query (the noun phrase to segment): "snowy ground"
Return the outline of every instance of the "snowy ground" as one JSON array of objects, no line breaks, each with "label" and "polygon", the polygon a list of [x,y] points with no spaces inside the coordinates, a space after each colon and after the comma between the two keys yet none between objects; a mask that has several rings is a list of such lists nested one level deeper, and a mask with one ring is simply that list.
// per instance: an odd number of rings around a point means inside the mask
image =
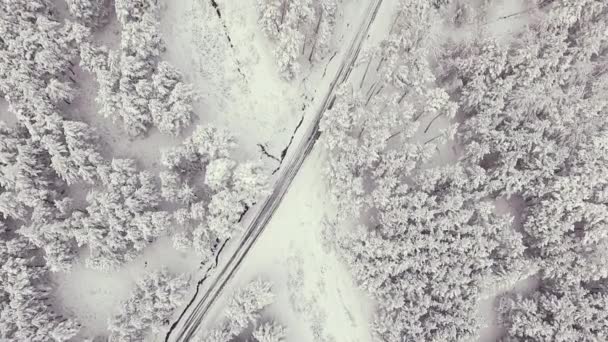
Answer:
[{"label": "snowy ground", "polygon": [[[201,327],[201,332],[212,327],[217,317],[221,317],[222,309],[231,292],[248,282],[253,277],[261,275],[273,280],[278,294],[277,303],[267,313],[269,317],[274,317],[290,328],[289,341],[370,341],[369,319],[373,308],[364,294],[356,289],[348,272],[332,252],[324,249],[321,240],[321,231],[326,215],[332,216],[332,209],[329,204],[322,170],[325,164],[320,155],[323,151],[319,143],[305,163],[263,234],[246,258],[236,275],[223,292],[219,301],[215,303]],[[312,101],[322,99],[331,77],[335,74],[341,58],[339,53],[334,63],[328,63],[328,69],[316,67],[305,80],[312,90]],[[385,1],[373,30],[366,41],[367,45],[373,44],[385,36],[392,21],[394,1]],[[346,45],[356,31],[355,22],[344,21],[337,36]],[[348,18],[361,18],[368,2],[358,2],[347,8]],[[351,75],[358,85],[363,70],[363,66],[357,66]],[[225,254],[229,256],[232,248],[228,246]]]},{"label": "snowy ground", "polygon": [[503,1],[498,1],[489,9],[487,25],[490,33],[494,35],[498,39],[503,40],[507,40],[521,28],[528,23],[528,14],[525,12],[531,8],[527,0],[505,0]]},{"label": "snowy ground", "polygon": [[[334,341],[362,342],[371,340],[369,328],[369,319],[373,310],[373,305],[363,292],[357,289],[348,271],[332,250],[325,248],[320,235],[327,215],[332,213],[334,209],[329,201],[323,171],[325,163],[322,148],[315,148],[304,164],[299,174],[264,232],[252,249],[228,288],[224,290],[222,299],[226,300],[235,289],[243,286],[256,277],[262,277],[272,281],[277,295],[276,302],[265,313],[265,317],[274,319],[288,327],[289,331],[287,340],[291,342]],[[208,316],[210,318],[202,330],[213,325],[213,317],[220,317],[224,302],[218,301]]]},{"label": "snowy ground", "polygon": [[133,289],[137,280],[146,272],[166,267],[176,273],[192,273],[200,266],[198,261],[190,255],[179,252],[172,248],[170,238],[161,238],[151,245],[136,259],[117,271],[106,273],[93,270],[85,267],[83,263],[77,263],[71,273],[53,273],[53,279],[56,284],[55,293],[58,300],[58,306],[69,313],[73,313],[83,324],[83,328],[81,334],[75,338],[75,342],[85,336],[91,337],[105,334],[109,317],[117,312],[122,301],[126,300]]},{"label": "snowy ground", "polygon": [[8,103],[2,98],[0,98],[0,121],[2,121],[7,125],[10,127],[14,127],[16,125],[17,121],[16,116],[11,113],[9,113],[8,108]]}]

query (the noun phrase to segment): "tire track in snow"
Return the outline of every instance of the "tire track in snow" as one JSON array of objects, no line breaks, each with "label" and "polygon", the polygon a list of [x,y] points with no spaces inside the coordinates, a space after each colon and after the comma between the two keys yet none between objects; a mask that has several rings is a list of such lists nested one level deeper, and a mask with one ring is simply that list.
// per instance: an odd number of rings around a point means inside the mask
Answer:
[{"label": "tire track in snow", "polygon": [[[170,341],[173,333],[175,333],[174,341],[189,341],[196,332],[199,326],[214,303],[220,296],[227,283],[231,280],[246,256],[272,217],[304,161],[309,154],[321,134],[319,127],[320,121],[324,112],[332,107],[336,97],[334,93],[336,88],[348,78],[360,53],[362,45],[379,10],[383,0],[373,0],[369,6],[364,20],[349,47],[320,107],[298,147],[285,166],[281,170],[281,174],[276,182],[272,192],[261,205],[242,236],[237,248],[227,261],[186,319],[177,331],[179,321],[174,323],[173,328],[167,333],[165,341]],[[185,311],[180,317],[185,316]]]}]

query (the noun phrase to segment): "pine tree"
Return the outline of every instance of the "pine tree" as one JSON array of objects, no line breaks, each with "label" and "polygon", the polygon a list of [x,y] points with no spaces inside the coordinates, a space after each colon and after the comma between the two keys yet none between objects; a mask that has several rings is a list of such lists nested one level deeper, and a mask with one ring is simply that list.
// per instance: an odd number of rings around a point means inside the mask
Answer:
[{"label": "pine tree", "polygon": [[320,60],[328,55],[330,42],[335,28],[338,5],[337,0],[324,0],[320,1],[302,0],[293,1],[277,0],[259,0],[257,5],[259,12],[259,24],[264,34],[276,44],[274,53],[280,73],[285,79],[290,80],[298,76],[301,68],[299,60],[304,52],[308,50],[306,58],[311,62]]},{"label": "pine tree", "polygon": [[380,303],[373,328],[378,337],[387,341],[416,340],[439,341],[466,341],[475,336],[479,328],[475,313],[482,291],[493,283],[497,277],[517,275],[528,267],[523,260],[522,238],[510,229],[510,220],[495,215],[491,204],[484,200],[484,176],[480,169],[463,169],[457,165],[443,168],[431,168],[414,175],[411,184],[397,186],[384,206],[376,205],[377,216],[371,216],[369,228],[351,232],[337,232],[336,240],[358,283]]},{"label": "pine tree", "polygon": [[119,312],[110,319],[108,329],[110,333],[109,341],[145,341],[149,331],[160,332],[167,328],[168,321],[173,316],[173,311],[185,302],[189,281],[187,277],[174,275],[163,269],[148,273],[138,281],[135,289],[127,300],[123,302]]},{"label": "pine tree", "polygon": [[339,0],[324,0],[320,2],[319,7],[316,12],[318,17],[311,44],[312,46],[309,60],[319,61],[329,55],[331,41],[335,30],[336,18],[338,14],[339,4]]},{"label": "pine tree", "polygon": [[49,286],[48,269],[35,258],[36,248],[24,238],[19,236],[13,237],[2,234],[0,238],[0,281],[2,285],[0,289],[0,339],[11,341],[67,341],[76,335],[80,328],[78,322],[54,312],[49,298],[51,290]]},{"label": "pine tree", "polygon": [[253,336],[257,342],[284,342],[286,337],[286,329],[282,326],[274,322],[269,322],[261,325],[253,332]]},{"label": "pine tree", "polygon": [[71,15],[84,25],[95,28],[102,26],[107,23],[109,11],[110,2],[106,0],[66,0]]},{"label": "pine tree", "polygon": [[81,65],[96,76],[99,86],[97,102],[100,106],[100,113],[116,122],[121,122],[128,134],[135,137],[145,134],[153,124],[163,133],[177,135],[192,121],[195,96],[192,86],[184,82],[181,74],[167,62],[159,62],[159,57],[164,48],[159,29],[159,8],[157,2],[148,0],[128,1],[121,0],[114,3],[122,31],[119,51],[110,51],[106,48],[85,44],[81,53]]},{"label": "pine tree", "polygon": [[266,36],[272,40],[276,40],[278,37],[281,29],[281,25],[283,20],[282,17],[285,10],[286,5],[285,1],[279,0],[258,0],[257,5],[259,9],[260,14],[259,21],[262,30]]},{"label": "pine tree", "polygon": [[79,244],[88,246],[90,254],[86,264],[92,268],[106,270],[113,269],[134,258],[138,252],[156,239],[169,225],[170,215],[158,209],[160,198],[158,188],[152,175],[144,171],[138,171],[134,161],[126,159],[114,159],[110,165],[100,169],[100,177],[104,188],[91,191],[87,196],[88,205],[84,213],[75,218],[79,224],[74,224],[75,229],[74,234]]},{"label": "pine tree", "polygon": [[540,287],[527,296],[503,297],[499,310],[501,320],[507,332],[504,340],[598,341],[607,338],[602,312],[605,302],[605,281],[608,271],[603,261],[606,256],[607,238],[605,209],[608,198],[605,193],[607,172],[606,165],[606,106],[604,95],[608,78],[603,51],[608,47],[603,35],[607,27],[608,4],[595,1],[557,1],[541,4],[527,27],[506,43],[484,37],[455,46],[446,53],[444,75],[461,86],[454,92],[460,101],[464,122],[460,131],[460,139],[465,148],[464,162],[481,166],[488,176],[487,192],[494,197],[509,196],[520,198],[523,204],[521,226],[527,256],[539,267]]},{"label": "pine tree", "polygon": [[192,85],[183,82],[181,73],[164,61],[158,64],[156,73],[152,77],[155,94],[154,98],[149,104],[153,120],[155,125],[161,132],[174,135],[178,135],[192,120],[193,112],[192,104],[195,98],[194,91]]},{"label": "pine tree", "polygon": [[541,267],[541,277],[548,279],[558,279],[567,283],[594,280],[608,275],[608,269],[598,261],[606,248],[604,207],[606,203],[604,178],[608,171],[605,166],[606,146],[604,137],[606,128],[605,112],[607,108],[603,98],[608,77],[598,52],[608,46],[599,32],[605,29],[608,6],[594,2],[564,3],[541,15],[507,47],[488,39],[483,39],[452,49],[448,54],[453,57],[445,73],[455,74],[462,85],[460,100],[466,119],[460,131],[460,139],[466,147],[465,156],[467,161],[482,166],[490,176],[488,188],[496,196],[520,196],[524,203],[522,227],[530,255]]},{"label": "pine tree", "polygon": [[[379,341],[467,341],[475,338],[481,325],[476,313],[478,301],[501,282],[514,282],[533,268],[524,258],[524,248],[521,235],[512,229],[510,218],[496,215],[486,185],[488,180],[482,167],[465,163],[438,167],[430,162],[437,148],[454,136],[455,126],[449,127],[427,141],[419,141],[421,133],[425,133],[438,118],[449,120],[454,118],[457,108],[446,91],[437,86],[429,59],[436,13],[430,3],[422,1],[402,1],[390,35],[369,56],[367,70],[380,76],[363,95],[346,82],[339,91],[331,109],[326,112],[321,124],[322,138],[329,151],[328,177],[338,209],[337,223],[326,231],[326,240],[333,242],[351,270],[357,283],[378,303],[372,328]],[[339,228],[358,225],[356,229]],[[365,78],[358,83],[364,85]]]},{"label": "pine tree", "polygon": [[232,297],[225,311],[226,316],[229,322],[230,329],[235,336],[250,324],[256,321],[258,313],[265,307],[272,303],[274,299],[274,295],[271,290],[272,283],[258,279],[251,282],[244,288],[237,291]]},{"label": "pine tree", "polygon": [[105,160],[101,155],[96,147],[99,140],[97,136],[89,126],[81,122],[65,120],[63,124],[66,146],[70,154],[70,167],[75,167],[78,172],[78,179],[91,183],[98,179],[97,168],[105,164]]},{"label": "pine tree", "polygon": [[210,260],[223,241],[230,238],[239,227],[239,221],[246,210],[268,191],[268,179],[259,164],[249,162],[240,164],[228,157],[235,145],[234,139],[227,131],[211,127],[199,127],[180,146],[163,152],[161,161],[166,170],[161,172],[162,192],[165,199],[185,206],[180,214],[178,223],[183,227],[174,237],[174,242],[178,248],[193,247],[204,260]]}]

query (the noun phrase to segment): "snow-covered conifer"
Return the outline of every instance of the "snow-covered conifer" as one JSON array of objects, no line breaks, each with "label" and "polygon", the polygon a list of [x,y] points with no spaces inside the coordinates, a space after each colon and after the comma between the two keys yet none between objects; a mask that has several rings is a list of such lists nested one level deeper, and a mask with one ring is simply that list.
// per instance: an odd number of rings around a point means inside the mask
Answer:
[{"label": "snow-covered conifer", "polygon": [[357,281],[379,302],[376,320],[373,326],[375,333],[383,340],[390,341],[413,340],[467,340],[475,336],[479,328],[475,313],[482,289],[494,282],[496,277],[517,274],[529,266],[523,261],[521,237],[510,228],[510,220],[494,215],[492,204],[482,199],[485,195],[483,173],[478,169],[463,169],[457,166],[419,171],[410,185],[397,186],[384,206],[377,204],[377,217],[373,218],[369,228],[363,228],[361,232],[338,232],[337,242]]},{"label": "snow-covered conifer", "polygon": [[315,1],[307,0],[287,1],[283,0],[258,0],[258,6],[260,27],[267,37],[276,43],[274,54],[280,74],[286,79],[290,80],[297,76],[301,67],[299,60],[306,51],[306,58],[311,61],[317,61],[328,55],[330,41],[333,35],[338,9],[338,0],[330,0]]},{"label": "snow-covered conifer", "polygon": [[81,54],[83,67],[96,76],[99,87],[97,101],[102,115],[121,122],[125,130],[132,136],[140,136],[146,133],[153,124],[163,133],[176,135],[191,122],[193,114],[192,102],[196,99],[192,86],[184,82],[180,73],[167,62],[159,62],[159,57],[164,48],[159,27],[159,8],[156,1],[145,0],[131,1],[120,0],[114,3],[122,31],[119,51],[108,51],[104,46],[98,47],[88,44],[84,44]]},{"label": "snow-covered conifer", "polygon": [[122,305],[121,310],[110,319],[108,328],[110,332],[109,341],[145,341],[149,331],[160,332],[166,328],[174,310],[184,303],[190,280],[185,276],[177,276],[169,273],[166,269],[148,273],[138,281],[135,289],[131,295]]},{"label": "snow-covered conifer", "polygon": [[98,143],[98,139],[96,135],[93,131],[90,126],[81,122],[65,120],[63,124],[66,146],[70,154],[70,167],[75,167],[78,173],[78,178],[87,182],[92,183],[98,176],[97,169],[105,163],[105,161],[97,149]]},{"label": "snow-covered conifer", "polygon": [[605,37],[608,3],[592,1],[548,1],[541,4],[528,25],[507,42],[483,37],[451,47],[443,60],[444,76],[460,86],[453,94],[458,98],[464,121],[459,132],[459,138],[465,149],[463,161],[483,168],[488,178],[487,189],[492,196],[513,196],[522,200],[521,230],[527,256],[539,267],[540,287],[529,295],[503,298],[500,313],[508,341],[531,340],[600,340],[606,337],[601,311],[605,305],[605,282],[608,272],[605,262],[608,232],[605,213],[608,170],[606,166],[607,146],[605,137],[607,124],[605,94],[608,75],[601,54],[608,46]]},{"label": "snow-covered conifer", "polygon": [[281,0],[259,0],[257,2],[260,14],[259,17],[259,23],[263,32],[264,32],[266,36],[273,40],[278,39],[279,33],[281,29],[281,25],[283,21],[284,11],[286,6],[285,1]]},{"label": "snow-covered conifer", "polygon": [[605,323],[607,319],[608,295],[604,284],[590,285],[578,284],[571,287],[557,287],[551,286],[543,287],[527,296],[522,295],[502,297],[498,308],[499,321],[505,328],[506,334],[504,341],[511,342],[528,340],[565,342],[570,341],[598,341],[608,339],[608,328]]},{"label": "snow-covered conifer", "polygon": [[121,100],[118,92],[120,77],[121,77],[119,56],[116,52],[110,51],[104,47],[97,47],[85,42],[80,51],[81,60],[80,65],[95,76],[98,86],[97,96],[95,100],[98,105],[100,114],[104,117],[112,119],[115,123],[120,117],[120,112]]},{"label": "snow-covered conifer", "polygon": [[90,253],[87,263],[90,267],[105,270],[114,268],[134,258],[138,252],[156,239],[169,225],[170,214],[157,210],[160,199],[158,186],[150,173],[138,171],[134,161],[126,159],[114,159],[110,165],[102,167],[99,174],[104,188],[92,190],[87,196],[88,205],[86,209],[86,214],[81,217],[80,227],[74,233],[79,244],[88,246]]},{"label": "snow-covered conifer", "polygon": [[286,337],[286,331],[285,327],[275,322],[267,322],[257,327],[253,334],[254,339],[259,342],[284,342]]},{"label": "snow-covered conifer", "polygon": [[230,329],[235,335],[246,328],[250,324],[255,322],[258,318],[259,312],[274,301],[274,296],[271,283],[260,279],[258,279],[251,282],[245,287],[237,291],[232,297],[225,311],[226,316],[229,322]]},{"label": "snow-covered conifer", "polygon": [[231,237],[243,213],[267,191],[268,180],[261,167],[254,163],[238,163],[229,158],[231,151],[235,144],[234,139],[226,131],[212,127],[199,127],[179,146],[163,152],[161,162],[166,169],[161,172],[162,194],[165,199],[185,205],[188,209],[179,217],[183,230],[174,237],[175,244],[181,248],[192,245],[199,254],[209,260],[219,245],[213,241],[222,241]]},{"label": "snow-covered conifer", "polygon": [[608,275],[605,263],[598,263],[606,249],[606,237],[604,207],[608,200],[604,194],[608,170],[605,165],[607,153],[605,140],[607,103],[603,100],[608,75],[602,61],[597,59],[594,51],[605,49],[608,45],[598,32],[606,29],[605,20],[608,16],[608,5],[595,2],[564,3],[539,15],[526,30],[517,35],[513,43],[505,45],[490,39],[481,39],[452,48],[445,59],[446,71],[457,77],[462,86],[459,92],[459,100],[466,119],[460,129],[460,140],[465,146],[465,159],[484,168],[489,176],[489,192],[506,196],[515,195],[523,199],[522,231],[531,256],[539,263],[543,280],[570,283],[595,280]]},{"label": "snow-covered conifer", "polygon": [[316,24],[313,40],[310,44],[312,45],[310,56],[310,60],[318,61],[328,56],[331,42],[335,28],[336,22],[336,18],[338,14],[339,4],[339,0],[321,0],[319,6],[316,12],[318,18]]},{"label": "snow-covered conifer", "polygon": [[[72,61],[78,56],[78,47],[87,39],[89,32],[84,26],[67,21],[63,24],[53,18],[50,4],[46,2],[38,2],[30,3],[18,1],[0,4],[0,12],[16,14],[3,18],[0,24],[4,44],[0,50],[0,90],[9,104],[9,109],[17,118],[20,124],[27,129],[30,136],[42,143],[42,147],[51,155],[52,165],[60,176],[69,183],[80,181],[80,176],[86,173],[71,156],[72,148],[66,145],[66,134],[62,116],[58,106],[64,103],[70,103],[74,95]],[[94,146],[87,146],[88,151],[94,150]]]},{"label": "snow-covered conifer", "polygon": [[253,205],[260,197],[265,195],[268,190],[268,178],[264,171],[261,164],[257,163],[247,162],[246,163],[242,163],[237,166],[232,177],[232,186],[234,190],[238,195],[241,201],[247,206]]},{"label": "snow-covered conifer", "polygon": [[233,171],[237,163],[233,160],[226,158],[219,158],[211,161],[207,167],[205,178],[205,183],[214,191],[219,191],[229,186],[229,182]]},{"label": "snow-covered conifer", "polygon": [[150,13],[156,15],[158,10],[158,6],[157,1],[153,0],[115,0],[115,8],[118,20],[123,25],[130,22],[135,22],[142,21],[145,16]]},{"label": "snow-covered conifer", "polygon": [[[213,329],[198,334],[197,338],[201,340],[208,341],[226,342],[242,333],[249,327],[256,324],[259,319],[260,312],[274,301],[274,296],[271,283],[261,279],[257,279],[252,281],[244,287],[237,289],[230,299],[228,305],[224,311],[225,316],[223,320],[218,322]],[[253,332],[256,341],[282,341],[285,334],[285,329],[281,326],[275,323],[269,323]]]},{"label": "snow-covered conifer", "polygon": [[278,65],[279,72],[283,78],[290,80],[296,77],[299,73],[301,67],[297,60],[300,55],[306,37],[298,31],[292,28],[283,28],[279,34],[278,40],[279,40],[278,44],[274,51],[274,55]]},{"label": "snow-covered conifer", "polygon": [[88,27],[98,27],[104,25],[108,20],[110,1],[106,0],[66,0],[70,14],[80,22]]}]

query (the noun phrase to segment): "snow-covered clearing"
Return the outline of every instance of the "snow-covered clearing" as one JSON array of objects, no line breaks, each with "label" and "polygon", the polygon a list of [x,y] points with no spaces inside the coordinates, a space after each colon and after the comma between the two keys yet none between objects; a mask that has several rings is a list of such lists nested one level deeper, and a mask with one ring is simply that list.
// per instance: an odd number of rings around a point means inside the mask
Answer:
[{"label": "snow-covered clearing", "polygon": [[108,320],[112,315],[116,314],[121,302],[128,298],[136,282],[145,272],[166,267],[176,273],[192,273],[200,266],[197,260],[190,255],[176,251],[172,246],[172,242],[167,238],[161,238],[148,247],[140,256],[119,270],[106,273],[87,268],[82,262],[75,265],[71,273],[53,273],[53,279],[57,285],[55,291],[60,307],[67,312],[73,312],[83,324],[83,329],[77,338],[101,336],[106,334]]},{"label": "snow-covered clearing", "polygon": [[14,115],[8,111],[8,103],[2,98],[0,98],[0,120],[2,121],[10,127],[14,127],[14,126],[17,122],[15,115]]},{"label": "snow-covered clearing", "polygon": [[162,13],[161,26],[167,47],[165,58],[184,72],[186,80],[194,84],[201,97],[195,108],[202,123],[228,127],[236,135],[243,157],[262,156],[259,144],[265,145],[271,155],[279,157],[281,151],[286,145],[301,116],[301,108],[306,99],[300,92],[297,80],[291,83],[282,80],[276,69],[270,46],[257,27],[257,15],[254,1],[244,1],[220,3],[222,18],[218,16],[210,1],[195,0],[173,1],[162,1]]},{"label": "snow-covered clearing", "polygon": [[272,317],[289,328],[287,341],[299,342],[322,341],[370,341],[369,321],[373,308],[371,301],[356,287],[348,271],[331,249],[326,247],[321,235],[325,219],[332,214],[333,208],[328,197],[323,170],[325,164],[322,148],[316,148],[309,156],[275,214],[262,235],[255,244],[228,287],[224,289],[222,297],[210,311],[201,332],[217,323],[212,318],[221,316],[223,305],[233,291],[259,276],[271,280],[274,284],[274,290],[277,296],[276,301],[266,312],[266,317]]},{"label": "snow-covered clearing", "polygon": [[[240,269],[241,261],[244,257],[251,258],[247,251],[259,233],[263,231],[266,220],[270,218],[276,207],[275,205],[284,197],[281,189],[285,190],[300,166],[298,162],[314,144],[319,116],[319,111],[331,106],[334,87],[349,76],[360,77],[360,71],[355,60],[359,54],[361,42],[370,43],[384,36],[378,32],[386,33],[391,22],[392,8],[393,3],[387,1],[388,5],[379,7],[382,1],[366,3],[367,6],[351,7],[351,18],[360,18],[355,26],[349,21],[342,22],[340,38],[352,42],[338,52],[333,64],[328,59],[328,65],[321,74],[321,68],[312,69],[308,80],[318,79],[320,83],[310,83],[316,85],[320,95],[305,118],[304,125],[308,125],[302,136],[296,136],[296,141],[300,140],[297,149],[288,151],[289,164],[280,172],[281,178],[277,188],[268,201],[264,202],[263,209],[256,208],[249,211],[256,213],[245,235],[244,240],[232,240],[223,253],[218,270],[211,275],[214,279],[209,280],[202,286],[203,290],[199,292],[193,306],[189,307],[185,317],[171,334],[178,340],[188,339],[198,330],[201,321],[209,322],[209,317],[217,317],[217,315],[208,315],[208,309],[213,309],[218,297],[225,300],[226,296],[225,288],[233,285],[227,283],[232,280],[232,273]],[[378,12],[383,14],[376,27],[367,34],[370,24],[375,23],[374,19],[379,17]],[[319,320],[319,312],[312,319]],[[249,221],[246,215],[244,222]],[[325,78],[326,74],[333,76]],[[365,40],[371,36],[375,38]]]},{"label": "snow-covered clearing", "polygon": [[[211,124],[228,128],[235,134],[239,144],[238,159],[262,159],[271,171],[280,164],[273,157],[281,160],[300,120],[305,128],[313,119],[314,107],[322,98],[343,57],[344,47],[355,32],[353,28],[365,10],[367,2],[360,0],[346,4],[335,37],[336,51],[312,68],[305,68],[299,79],[289,82],[282,80],[276,68],[271,44],[258,29],[255,1],[218,1],[219,7],[214,9],[211,1],[197,0],[172,1],[162,0],[161,29],[167,48],[162,57],[178,67],[200,95],[200,100],[195,104],[196,124]],[[289,327],[289,341],[370,341],[369,321],[374,308],[368,298],[356,288],[347,270],[331,249],[324,247],[321,234],[325,218],[333,215],[323,177],[323,150],[318,146],[310,155],[267,228],[246,259],[236,277],[217,304],[229,298],[230,292],[257,276],[265,276],[274,281],[277,300],[267,313]],[[65,309],[74,312],[82,321],[84,328],[81,336],[104,335],[108,319],[133,288],[135,282],[146,270],[167,267],[172,271],[198,274],[199,264],[195,256],[176,252],[168,239],[161,239],[145,250],[144,254],[115,273],[99,273],[77,264],[71,274],[56,274],[57,294]],[[71,117],[92,124],[103,138],[108,156],[136,158],[146,170],[157,170],[160,151],[182,140],[161,135],[155,128],[143,139],[129,139],[119,127],[98,115],[95,102],[96,86],[92,76],[76,68],[80,94],[68,112]],[[385,37],[390,27],[396,1],[385,1],[362,49],[362,53]],[[96,34],[97,41],[116,49],[120,33],[113,14],[110,24]],[[373,77],[363,79],[365,63],[357,64],[348,79],[366,89],[373,86]],[[416,138],[430,140],[449,124],[445,119],[439,118]],[[490,17],[500,17],[520,10],[522,4],[496,5]],[[435,160],[439,164],[455,160],[456,152],[448,145],[439,151]],[[222,305],[215,305],[211,317],[219,317]],[[500,35],[511,31],[499,31],[493,23],[491,30]],[[293,138],[298,142],[305,130],[301,129]],[[272,156],[263,155],[260,145]],[[425,128],[430,122],[421,123]]]}]

